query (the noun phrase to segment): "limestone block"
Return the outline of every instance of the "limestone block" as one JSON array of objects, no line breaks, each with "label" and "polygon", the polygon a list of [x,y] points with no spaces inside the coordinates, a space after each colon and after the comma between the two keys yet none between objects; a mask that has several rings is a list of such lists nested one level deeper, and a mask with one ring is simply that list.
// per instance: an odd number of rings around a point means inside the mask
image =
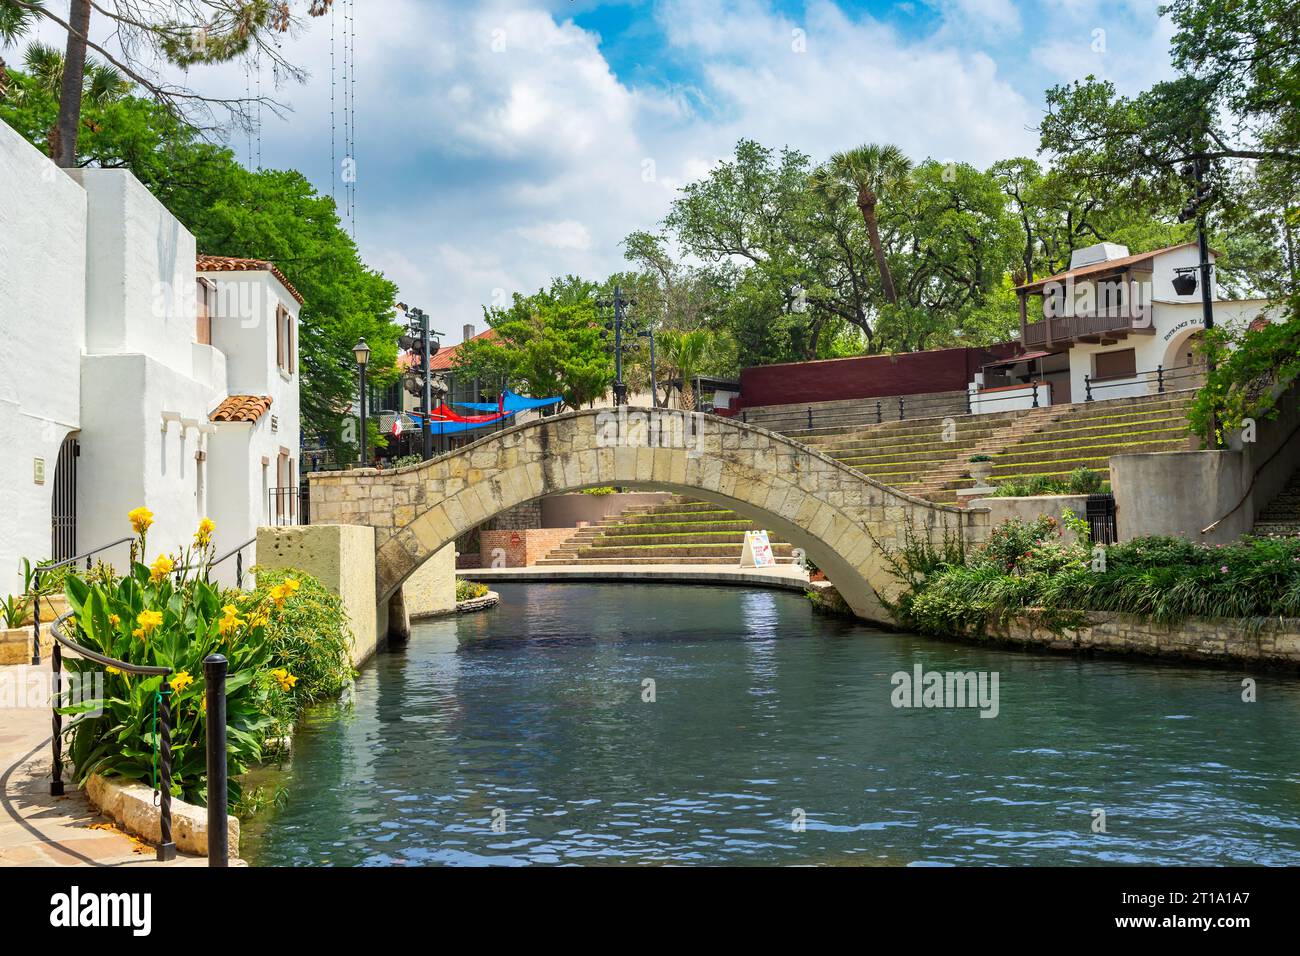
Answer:
[{"label": "limestone block", "polygon": [[[153,791],[144,785],[115,780],[92,774],[86,781],[85,792],[89,801],[128,832],[155,844],[161,842],[161,810],[153,805]],[[207,857],[207,810],[173,798],[171,802],[172,837],[178,851]],[[235,816],[227,816],[228,831],[227,848],[231,859],[239,859],[240,822]]]}]

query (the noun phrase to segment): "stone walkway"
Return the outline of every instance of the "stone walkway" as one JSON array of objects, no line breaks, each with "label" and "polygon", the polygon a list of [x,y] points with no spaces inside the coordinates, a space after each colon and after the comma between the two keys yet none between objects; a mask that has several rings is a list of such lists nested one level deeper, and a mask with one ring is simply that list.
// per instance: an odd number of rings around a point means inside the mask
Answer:
[{"label": "stone walkway", "polygon": [[[8,684],[0,698],[36,706],[15,707],[5,706],[0,711],[0,866],[206,866],[206,858],[182,855],[172,864],[158,864],[154,857],[154,848],[127,835],[94,808],[79,789],[67,782],[65,797],[57,798],[49,796],[51,713],[48,706],[49,669],[20,665],[0,667],[0,680]],[[41,696],[32,693],[37,686]]]},{"label": "stone walkway", "polygon": [[803,592],[809,588],[809,577],[802,568],[789,564],[763,568],[740,568],[733,564],[721,565],[636,565],[602,564],[598,565],[574,565],[487,569],[457,569],[457,576],[484,583],[519,582],[609,581],[629,580],[654,581],[711,585],[730,585],[772,587]]}]

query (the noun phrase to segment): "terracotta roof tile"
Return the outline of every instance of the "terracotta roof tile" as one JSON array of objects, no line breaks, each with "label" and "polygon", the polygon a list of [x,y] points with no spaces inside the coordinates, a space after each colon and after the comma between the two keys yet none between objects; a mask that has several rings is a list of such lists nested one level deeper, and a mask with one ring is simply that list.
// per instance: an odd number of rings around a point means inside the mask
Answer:
[{"label": "terracotta roof tile", "polygon": [[270,409],[273,400],[271,396],[242,395],[233,395],[226,398],[210,415],[210,420],[214,422],[255,422]]},{"label": "terracotta roof tile", "polygon": [[304,298],[272,262],[258,259],[216,256],[200,254],[196,258],[196,270],[200,272],[228,272],[269,271],[290,293],[299,304],[304,304]]},{"label": "terracotta roof tile", "polygon": [[1152,259],[1161,254],[1190,246],[1195,246],[1196,242],[1186,242],[1180,244],[1118,258],[1091,263],[1016,287],[1014,291],[1035,293],[1041,291],[1046,284],[1064,281],[1067,277],[1078,278],[1129,266]]},{"label": "terracotta roof tile", "polygon": [[[457,345],[441,349],[430,359],[430,365],[433,371],[445,371],[451,369],[463,343]],[[468,341],[482,341],[494,340],[497,336],[495,329],[488,329]]]}]

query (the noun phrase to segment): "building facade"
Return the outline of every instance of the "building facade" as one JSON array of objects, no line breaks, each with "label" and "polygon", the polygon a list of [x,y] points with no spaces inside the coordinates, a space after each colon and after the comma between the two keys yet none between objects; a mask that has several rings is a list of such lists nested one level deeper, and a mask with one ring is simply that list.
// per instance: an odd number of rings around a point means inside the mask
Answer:
[{"label": "building facade", "polygon": [[[274,520],[275,488],[296,487],[299,434],[297,323],[302,299],[270,262],[198,256],[193,235],[127,171],[115,169],[60,170],[5,124],[0,125],[0,334],[4,375],[0,393],[0,509],[7,518],[0,536],[0,592],[17,591],[21,559],[63,558],[102,546],[129,533],[127,512],[143,505],[156,515],[149,537],[150,558],[186,546],[203,516],[216,521],[215,544],[219,554],[255,537],[257,526]],[[119,547],[102,556],[120,567],[127,554]],[[255,559],[252,549],[245,553],[245,568]]]}]

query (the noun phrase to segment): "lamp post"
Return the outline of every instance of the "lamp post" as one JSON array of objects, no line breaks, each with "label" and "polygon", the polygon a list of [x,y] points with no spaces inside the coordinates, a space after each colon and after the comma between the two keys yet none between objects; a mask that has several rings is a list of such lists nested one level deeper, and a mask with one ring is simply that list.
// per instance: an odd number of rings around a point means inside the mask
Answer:
[{"label": "lamp post", "polygon": [[359,372],[359,385],[360,465],[365,468],[366,462],[367,415],[366,378],[366,371],[371,351],[363,336],[358,341],[353,350]]},{"label": "lamp post", "polygon": [[[1198,266],[1204,331],[1208,333],[1214,328],[1213,297],[1211,284],[1212,266],[1210,261],[1206,225],[1206,208],[1212,196],[1212,186],[1205,181],[1206,174],[1209,170],[1209,159],[1198,153],[1183,170],[1184,175],[1194,181],[1195,193],[1178,216],[1180,222],[1196,220],[1199,261]],[[1219,447],[1217,417],[1212,417],[1208,439],[1211,447]],[[1206,368],[1208,373],[1213,374],[1216,365],[1212,350],[1206,352]]]},{"label": "lamp post", "polygon": [[656,373],[655,331],[652,320],[647,329],[639,333],[638,336],[648,338],[649,342],[649,361],[650,383],[652,398],[652,407],[658,408]]},{"label": "lamp post", "polygon": [[615,407],[626,404],[627,398],[627,386],[623,379],[623,329],[626,307],[634,302],[627,297],[619,286],[614,287],[612,298],[597,300],[598,308],[613,309],[612,321],[606,323],[602,338],[606,338],[608,331],[612,330],[614,334],[615,377],[613,385]]}]

